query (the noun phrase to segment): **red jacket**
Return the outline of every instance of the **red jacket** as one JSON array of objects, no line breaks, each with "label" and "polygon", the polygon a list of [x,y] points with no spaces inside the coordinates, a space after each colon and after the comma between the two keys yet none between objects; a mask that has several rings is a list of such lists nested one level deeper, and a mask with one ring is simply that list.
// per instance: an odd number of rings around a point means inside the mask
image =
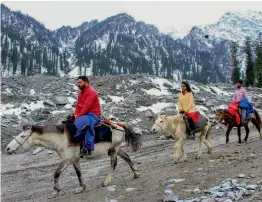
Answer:
[{"label": "red jacket", "polygon": [[77,102],[75,110],[74,115],[76,118],[84,115],[88,113],[92,113],[100,117],[101,115],[101,108],[97,92],[89,85],[88,85],[84,91],[80,91]]}]

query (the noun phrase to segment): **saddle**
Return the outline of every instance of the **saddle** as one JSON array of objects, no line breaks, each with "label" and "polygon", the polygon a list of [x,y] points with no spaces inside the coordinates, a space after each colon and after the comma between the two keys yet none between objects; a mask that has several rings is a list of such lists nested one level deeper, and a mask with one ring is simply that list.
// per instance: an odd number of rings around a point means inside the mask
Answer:
[{"label": "saddle", "polygon": [[[112,142],[112,129],[117,129],[117,126],[123,127],[125,125],[122,123],[115,123],[110,120],[103,120],[96,124],[94,128],[95,132],[95,137],[94,142],[95,144],[101,142]],[[77,129],[74,123],[75,120],[73,116],[69,115],[67,119],[67,120],[62,122],[64,125],[64,131],[66,132],[69,144],[69,146],[79,146],[81,141],[83,141],[82,137],[75,137],[77,130]],[[88,130],[88,127],[84,129]]]}]

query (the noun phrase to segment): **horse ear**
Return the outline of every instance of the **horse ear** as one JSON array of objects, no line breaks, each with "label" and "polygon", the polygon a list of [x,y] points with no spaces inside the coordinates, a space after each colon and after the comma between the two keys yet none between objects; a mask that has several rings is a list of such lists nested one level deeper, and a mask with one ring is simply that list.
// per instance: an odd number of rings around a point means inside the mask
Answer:
[{"label": "horse ear", "polygon": [[160,115],[159,117],[163,119],[166,119],[167,117],[167,115]]}]

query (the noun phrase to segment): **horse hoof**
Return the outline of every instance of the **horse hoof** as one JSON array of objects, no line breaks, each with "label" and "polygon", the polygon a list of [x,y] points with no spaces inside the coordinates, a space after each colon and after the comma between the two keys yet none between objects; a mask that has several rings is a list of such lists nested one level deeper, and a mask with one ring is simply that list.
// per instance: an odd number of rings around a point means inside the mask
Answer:
[{"label": "horse hoof", "polygon": [[109,183],[107,183],[103,182],[102,185],[102,187],[105,187],[109,185]]},{"label": "horse hoof", "polygon": [[196,158],[194,159],[200,159],[200,156],[198,155],[194,157]]},{"label": "horse hoof", "polygon": [[187,159],[182,159],[178,162],[184,163],[182,162],[187,162]]},{"label": "horse hoof", "polygon": [[212,154],[212,150],[208,150],[207,153],[208,154]]},{"label": "horse hoof", "polygon": [[140,176],[140,174],[138,173],[134,173],[134,179],[141,177]]},{"label": "horse hoof", "polygon": [[86,190],[86,184],[83,185],[83,190]]},{"label": "horse hoof", "polygon": [[174,159],[173,164],[173,165],[178,164],[178,161],[175,161]]},{"label": "horse hoof", "polygon": [[74,193],[77,194],[78,194],[84,191],[84,187],[79,187],[75,189]]}]

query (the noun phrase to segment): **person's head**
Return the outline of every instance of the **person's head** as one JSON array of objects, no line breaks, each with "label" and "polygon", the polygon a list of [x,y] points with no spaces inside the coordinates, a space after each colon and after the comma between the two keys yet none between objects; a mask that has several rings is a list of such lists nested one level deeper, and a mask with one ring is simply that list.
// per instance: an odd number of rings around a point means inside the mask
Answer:
[{"label": "person's head", "polygon": [[192,91],[190,86],[187,82],[183,81],[181,84],[181,91],[184,92],[192,92],[194,95],[193,91]]},{"label": "person's head", "polygon": [[89,85],[89,81],[87,77],[85,76],[79,76],[77,79],[77,85],[80,90],[83,90]]},{"label": "person's head", "polygon": [[238,89],[242,87],[243,83],[243,80],[239,80],[236,82],[236,86]]}]

